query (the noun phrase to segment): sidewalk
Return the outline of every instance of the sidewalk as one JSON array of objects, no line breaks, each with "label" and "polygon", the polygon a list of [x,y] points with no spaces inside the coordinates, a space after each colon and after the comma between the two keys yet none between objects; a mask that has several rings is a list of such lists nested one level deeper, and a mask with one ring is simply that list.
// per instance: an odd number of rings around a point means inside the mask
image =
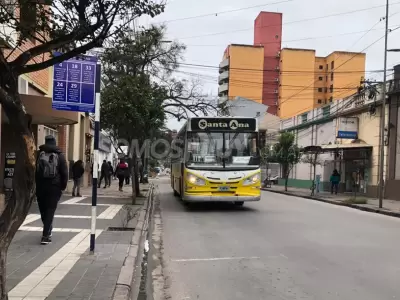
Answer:
[{"label": "sidewalk", "polygon": [[[128,185],[123,193],[119,192],[115,180],[110,188],[104,189],[98,189],[99,194],[97,209],[96,236],[96,245],[94,255],[89,255],[91,207],[91,189],[81,189],[82,197],[74,197],[64,194],[58,206],[53,225],[53,242],[49,245],[40,245],[42,224],[36,202],[33,204],[29,213],[16,235],[8,251],[7,272],[7,284],[10,300],[34,299],[39,300],[63,299],[76,300],[80,299],[103,300],[112,299],[116,285],[129,253],[131,259],[136,253],[131,249],[136,231],[141,232],[138,220],[143,214],[146,197],[137,198],[136,204],[132,206],[132,187]],[[145,196],[149,191],[149,185],[141,186],[141,191]],[[129,271],[133,272],[134,267],[130,267]]]},{"label": "sidewalk", "polygon": [[400,201],[388,200],[383,200],[383,208],[379,209],[379,200],[372,198],[367,198],[361,195],[357,195],[357,198],[366,201],[366,204],[357,204],[352,201],[349,201],[350,198],[353,198],[351,194],[344,194],[332,195],[331,193],[325,192],[315,193],[315,195],[311,197],[311,190],[307,189],[288,187],[288,192],[284,191],[285,187],[283,186],[274,185],[270,188],[263,188],[263,190],[272,192],[301,197],[337,205],[346,206],[365,211],[373,212],[395,217],[400,217]]},{"label": "sidewalk", "polygon": [[[126,198],[130,198],[132,195],[132,184],[126,185],[124,184],[123,190],[121,193],[119,190],[118,184],[118,180],[112,180],[111,183],[110,187],[108,187],[104,189],[104,180],[102,183],[100,188],[97,188],[97,195],[101,198],[105,197]],[[81,195],[87,197],[91,197],[92,193],[92,186],[88,186],[90,187],[81,188]],[[142,194],[147,192],[149,187],[149,184],[140,184],[140,189],[142,193]]]}]

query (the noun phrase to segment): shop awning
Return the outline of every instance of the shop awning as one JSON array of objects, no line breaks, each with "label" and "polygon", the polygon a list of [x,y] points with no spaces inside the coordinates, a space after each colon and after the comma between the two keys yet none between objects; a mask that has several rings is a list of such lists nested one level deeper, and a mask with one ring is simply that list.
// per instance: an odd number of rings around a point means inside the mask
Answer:
[{"label": "shop awning", "polygon": [[347,144],[335,144],[325,145],[321,145],[321,148],[325,151],[343,150],[348,149],[369,149],[373,147],[374,146],[364,143],[351,143]]},{"label": "shop awning", "polygon": [[76,112],[56,110],[52,108],[52,98],[43,96],[21,94],[20,97],[25,107],[27,113],[32,116],[32,124],[60,125],[71,125],[79,123],[79,113]]}]

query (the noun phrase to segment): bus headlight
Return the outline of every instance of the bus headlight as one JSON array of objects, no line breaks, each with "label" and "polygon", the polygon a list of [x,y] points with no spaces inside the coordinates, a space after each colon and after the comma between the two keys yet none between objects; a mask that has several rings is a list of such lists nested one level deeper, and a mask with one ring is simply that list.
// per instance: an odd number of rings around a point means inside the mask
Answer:
[{"label": "bus headlight", "polygon": [[205,185],[205,180],[200,178],[199,177],[192,174],[188,173],[186,178],[188,182],[194,185],[202,186]]},{"label": "bus headlight", "polygon": [[248,186],[246,185],[251,185],[255,184],[260,181],[260,174],[258,173],[249,177],[244,180],[243,185]]}]

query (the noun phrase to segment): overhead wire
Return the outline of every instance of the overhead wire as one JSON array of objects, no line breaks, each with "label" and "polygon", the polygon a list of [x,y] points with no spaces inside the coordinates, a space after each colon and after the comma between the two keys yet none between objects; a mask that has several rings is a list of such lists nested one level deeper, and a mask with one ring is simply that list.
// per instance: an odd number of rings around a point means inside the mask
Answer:
[{"label": "overhead wire", "polygon": [[215,16],[246,10],[263,7],[273,5],[290,2],[293,2],[293,0],[282,0],[284,1],[270,2],[262,4],[244,7],[241,8],[222,11],[193,16],[163,21],[153,23],[153,24],[170,23],[180,21],[192,20],[193,19],[202,18],[211,16]]},{"label": "overhead wire", "polygon": [[[387,5],[379,5],[377,6],[373,6],[355,10],[352,10],[344,12],[331,14],[315,17],[297,20],[285,22],[282,23],[263,26],[259,26],[258,28],[264,28],[280,26],[285,25],[293,24],[321,19],[323,19],[345,15],[357,13],[361,12],[375,9],[384,7]],[[180,40],[211,36],[224,35],[229,33],[233,33],[247,31],[255,29],[252,27],[250,28],[242,29],[219,32],[199,35],[193,36],[183,37],[179,38]],[[400,4],[400,2],[393,2],[395,3],[391,3],[391,6]]]},{"label": "overhead wire", "polygon": [[[386,28],[382,27],[372,29],[365,30],[352,32],[342,33],[334,35],[319,36],[311,37],[307,37],[296,39],[291,40],[281,41],[282,44],[296,42],[300,41],[313,40],[323,39],[339,37],[343,36],[352,35],[363,33],[368,33],[374,30],[383,30]],[[228,45],[224,44],[185,44],[186,46],[193,47],[225,47]],[[278,43],[274,41],[272,42],[264,42],[263,45],[273,44],[277,44]],[[399,25],[395,25],[393,26],[397,26]]]}]

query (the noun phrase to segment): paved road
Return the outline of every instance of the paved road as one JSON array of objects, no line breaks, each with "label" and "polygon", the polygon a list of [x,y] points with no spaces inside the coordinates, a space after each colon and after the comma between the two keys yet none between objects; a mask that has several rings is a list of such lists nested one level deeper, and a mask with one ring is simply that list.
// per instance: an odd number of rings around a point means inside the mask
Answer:
[{"label": "paved road", "polygon": [[[174,300],[189,299],[221,300],[246,299],[304,299],[327,300],[333,299],[348,300],[371,300],[400,299],[400,219],[393,218],[289,196],[263,192],[262,202],[247,204],[241,209],[228,205],[201,205],[189,210],[174,198],[166,180],[159,182],[159,199],[163,225],[159,230],[163,240],[163,257],[165,286],[164,294]],[[157,236],[157,228],[152,237]]]}]

